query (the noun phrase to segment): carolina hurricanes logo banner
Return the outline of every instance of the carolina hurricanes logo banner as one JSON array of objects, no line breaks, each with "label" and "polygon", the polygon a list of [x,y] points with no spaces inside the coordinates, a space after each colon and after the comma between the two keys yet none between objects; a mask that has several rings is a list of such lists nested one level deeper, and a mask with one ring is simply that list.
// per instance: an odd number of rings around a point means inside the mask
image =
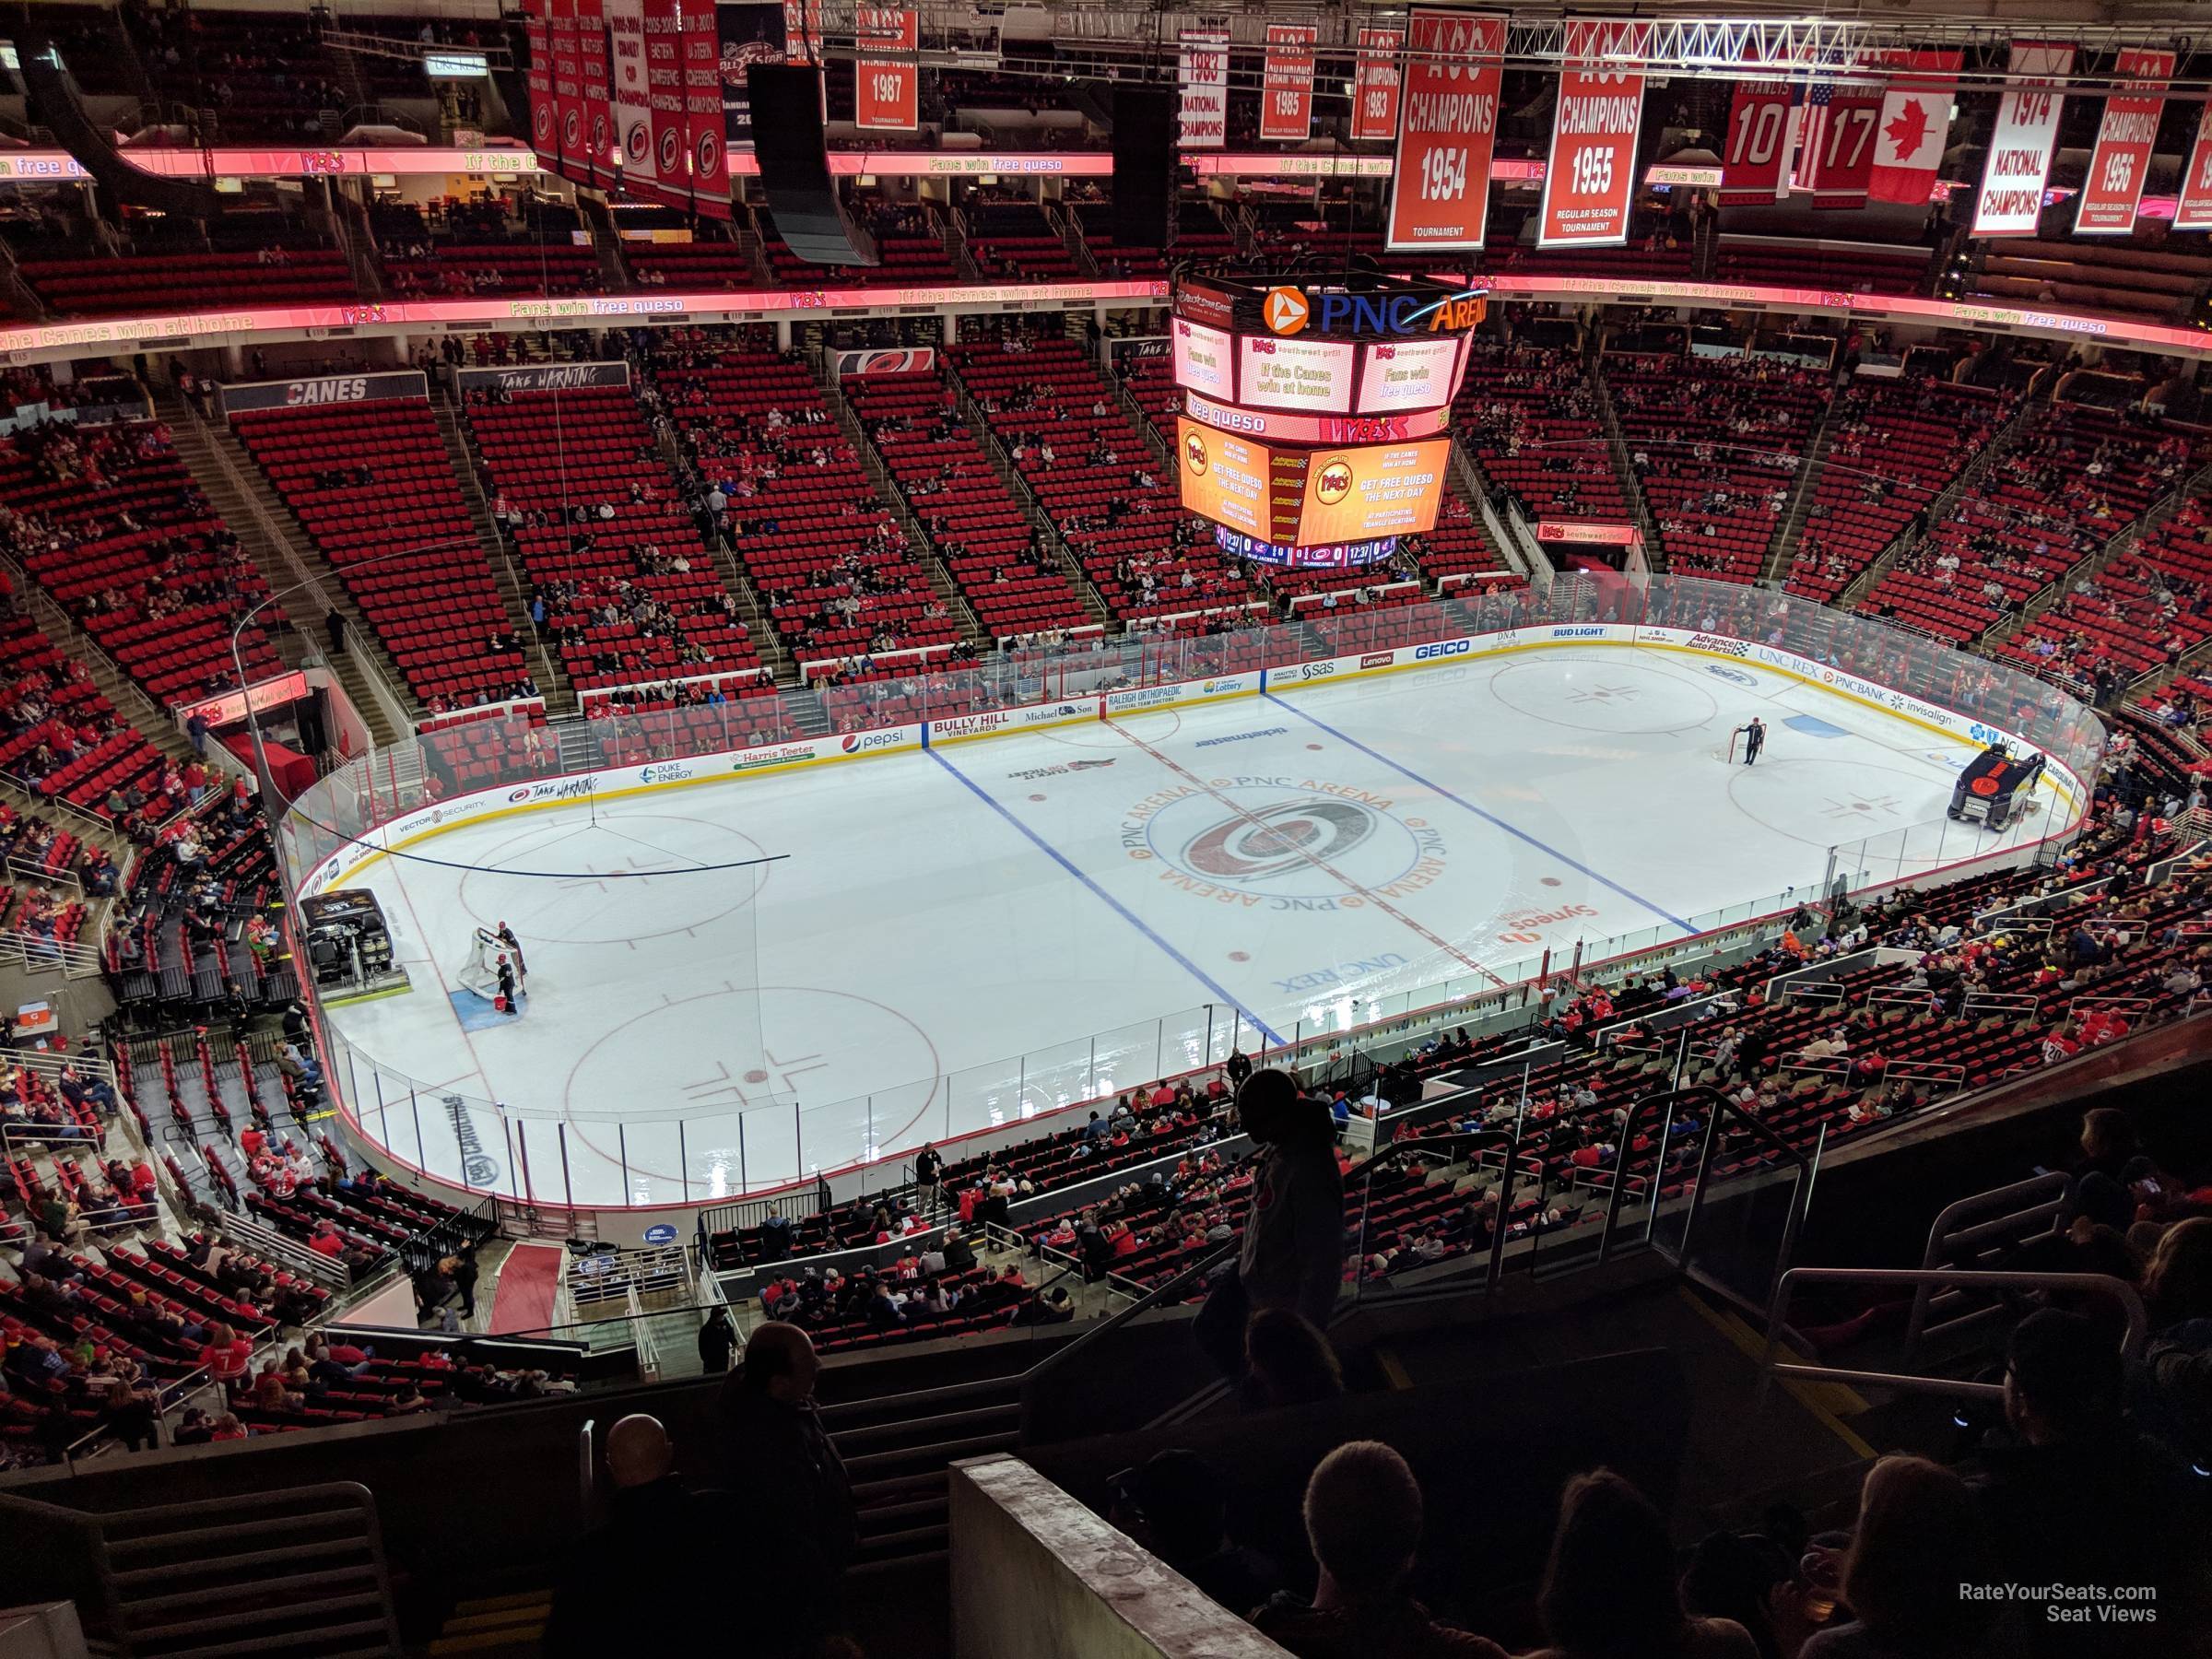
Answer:
[{"label": "carolina hurricanes logo banner", "polygon": [[1225,147],[1230,35],[1225,31],[1185,30],[1182,35],[1179,67],[1180,106],[1180,148],[1220,148]]},{"label": "carolina hurricanes logo banner", "polygon": [[577,43],[590,163],[593,176],[603,182],[611,182],[614,176],[614,157],[618,140],[612,102],[606,29],[602,16],[602,0],[576,0]]},{"label": "carolina hurricanes logo banner", "polygon": [[547,0],[525,0],[525,20],[529,57],[528,79],[533,147],[543,165],[558,172],[559,164],[558,132],[559,116],[553,91],[553,53],[547,14]]},{"label": "carolina hurricanes logo banner", "polygon": [[1795,92],[1788,81],[1759,80],[1735,82],[1724,146],[1720,202],[1723,206],[1770,206],[1787,194]]},{"label": "carolina hurricanes logo banner", "polygon": [[1644,92],[1648,24],[1570,18],[1566,23],[1566,46],[1539,221],[1539,248],[1625,245],[1634,189],[1634,164]]},{"label": "carolina hurricanes logo banner", "polygon": [[642,21],[652,151],[651,168],[661,199],[680,205],[687,201],[690,188],[686,163],[689,144],[686,102],[686,77],[678,0],[642,0]]},{"label": "carolina hurricanes logo banner", "polygon": [[867,130],[912,132],[918,129],[918,14],[911,8],[861,6],[856,9],[856,126]]},{"label": "carolina hurricanes logo banner", "polygon": [[687,180],[690,204],[700,213],[720,218],[731,218],[718,16],[714,6],[692,0],[678,12],[684,84]]},{"label": "carolina hurricanes logo banner", "polygon": [[576,0],[549,0],[549,24],[553,60],[554,91],[559,123],[558,146],[565,176],[589,182],[592,175],[582,76]]},{"label": "carolina hurricanes logo banner", "polygon": [[1975,236],[2030,236],[2036,232],[2042,206],[2042,194],[2056,145],[2064,100],[2063,79],[2071,70],[2076,49],[2068,44],[2015,43],[2011,49],[2006,90],[2001,100],[1971,233]]},{"label": "carolina hurricanes logo banner", "polygon": [[1867,194],[1875,201],[1926,206],[1944,154],[1952,97],[1962,55],[1960,48],[1889,51],[1883,65],[1891,72],[1877,132]]},{"label": "carolina hurricanes logo banner", "polygon": [[642,0],[603,0],[613,68],[613,111],[617,143],[626,182],[633,186],[650,185],[658,179],[647,77],[645,28]]},{"label": "carolina hurricanes logo banner", "polygon": [[1267,141],[1302,142],[1311,137],[1316,29],[1313,26],[1271,25],[1267,28],[1259,137]]},{"label": "carolina hurricanes logo banner", "polygon": [[2162,112],[2167,81],[2177,60],[2172,52],[2131,49],[2119,52],[2114,67],[2114,88],[2108,96],[2085,182],[2078,200],[2074,230],[2077,235],[2129,235],[2134,228]]},{"label": "carolina hurricanes logo banner", "polygon": [[2206,104],[2192,145],[2172,228],[2178,230],[2212,229],[2212,103]]},{"label": "carolina hurricanes logo banner", "polygon": [[1359,30],[1359,43],[1349,136],[1355,140],[1390,140],[1397,132],[1400,75],[1396,60],[1403,40],[1403,31],[1395,29],[1363,28]]},{"label": "carolina hurricanes logo banner", "polygon": [[1386,250],[1479,250],[1484,244],[1490,171],[1500,100],[1507,19],[1500,16],[1416,10],[1408,16],[1407,57],[1400,90],[1400,127],[1393,171]]}]

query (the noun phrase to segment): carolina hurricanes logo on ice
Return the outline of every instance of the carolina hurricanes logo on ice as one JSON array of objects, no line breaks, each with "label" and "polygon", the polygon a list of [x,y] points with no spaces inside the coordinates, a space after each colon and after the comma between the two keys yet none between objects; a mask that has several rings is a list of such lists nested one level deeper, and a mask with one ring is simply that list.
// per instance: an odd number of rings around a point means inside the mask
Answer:
[{"label": "carolina hurricanes logo on ice", "polygon": [[1221,821],[1200,832],[1182,849],[1180,863],[1205,875],[1240,880],[1253,880],[1325,864],[1359,846],[1375,831],[1374,818],[1364,808],[1347,802],[1312,799],[1277,804]]}]

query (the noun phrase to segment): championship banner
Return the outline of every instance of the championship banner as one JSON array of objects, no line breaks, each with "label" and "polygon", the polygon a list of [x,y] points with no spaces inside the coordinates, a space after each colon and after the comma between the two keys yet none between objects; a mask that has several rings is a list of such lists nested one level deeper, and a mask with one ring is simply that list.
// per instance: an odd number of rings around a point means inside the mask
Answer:
[{"label": "championship banner", "polygon": [[823,25],[822,0],[782,0],[784,29],[785,61],[796,65],[823,65],[826,61]]},{"label": "championship banner", "polygon": [[1408,50],[1400,95],[1400,124],[1393,173],[1385,251],[1476,251],[1484,244],[1507,22],[1501,16],[1415,9],[1408,15]]},{"label": "championship banner", "polygon": [[588,182],[592,177],[581,76],[578,26],[575,0],[547,0],[553,62],[553,87],[558,117],[558,147],[564,176]]},{"label": "championship banner", "polygon": [[918,18],[914,9],[862,6],[856,8],[855,125],[864,130],[913,132],[918,129]]},{"label": "championship banner", "polygon": [[1396,58],[1403,42],[1403,31],[1395,29],[1360,28],[1358,37],[1359,43],[1349,136],[1354,140],[1393,140],[1397,133],[1401,76]]},{"label": "championship banner", "polygon": [[1812,194],[1815,209],[1856,209],[1865,206],[1876,148],[1876,134],[1886,90],[1879,83],[1845,84],[1825,76],[1806,93],[1796,160],[1796,187]]},{"label": "championship banner", "polygon": [[696,212],[718,218],[732,217],[724,103],[720,69],[720,43],[716,7],[692,0],[678,12],[679,41],[682,55],[688,203]]},{"label": "championship banner", "polygon": [[1316,29],[1315,26],[1271,25],[1267,27],[1259,137],[1264,141],[1302,142],[1312,136]]},{"label": "championship banner", "polygon": [[2192,145],[2171,226],[2176,230],[2212,230],[2212,103],[2206,104]]},{"label": "championship banner", "polygon": [[2076,50],[2072,45],[2014,43],[2006,74],[2010,84],[2001,100],[1970,235],[1980,236],[2030,236],[2036,233],[2042,206],[2042,194],[2055,149],[2064,101],[2063,79],[2072,68]]},{"label": "championship banner", "polygon": [[1635,185],[1634,163],[1645,85],[1643,62],[1649,38],[1648,25],[1637,22],[1570,18],[1566,25],[1566,44],[1538,228],[1538,248],[1626,245]]},{"label": "championship banner", "polygon": [[[2126,235],[2133,231],[2162,113],[2167,81],[2177,61],[2173,52],[2127,48],[2117,54],[2113,74],[2114,90],[2108,96],[2088,171],[2077,203],[2075,235]],[[2120,83],[2135,83],[2136,89],[2121,91]]]},{"label": "championship banner", "polygon": [[658,182],[654,194],[663,200],[680,206],[688,201],[689,190],[687,163],[689,143],[687,123],[685,75],[678,0],[641,0],[647,90],[653,149],[653,177]]},{"label": "championship banner", "polygon": [[602,0],[575,0],[577,44],[589,157],[593,178],[610,183],[614,176],[614,159],[618,139],[613,110],[606,29],[602,17]]},{"label": "championship banner", "polygon": [[524,0],[529,61],[527,79],[531,107],[531,131],[534,148],[543,166],[558,171],[559,158],[557,111],[553,89],[553,54],[547,14],[547,0]]},{"label": "championship banner", "polygon": [[1875,153],[1867,194],[1872,200],[1924,206],[1928,203],[1944,152],[1961,50],[1950,48],[1888,52],[1883,66],[1892,71],[1877,131]]},{"label": "championship banner", "polygon": [[1179,66],[1180,107],[1179,148],[1221,148],[1225,147],[1230,36],[1226,31],[1183,31]]},{"label": "championship banner", "polygon": [[750,107],[747,73],[751,65],[782,63],[786,58],[785,15],[779,0],[756,0],[750,4],[715,6],[708,22],[715,32],[717,51],[716,73],[726,150],[750,152],[753,147]]},{"label": "championship banner", "polygon": [[1770,206],[1787,195],[1793,135],[1795,129],[1795,90],[1787,80],[1736,81],[1724,145],[1720,206]]},{"label": "championship banner", "polygon": [[604,15],[607,29],[613,72],[612,101],[616,134],[626,182],[634,187],[650,185],[659,179],[649,99],[643,0],[604,0]]}]

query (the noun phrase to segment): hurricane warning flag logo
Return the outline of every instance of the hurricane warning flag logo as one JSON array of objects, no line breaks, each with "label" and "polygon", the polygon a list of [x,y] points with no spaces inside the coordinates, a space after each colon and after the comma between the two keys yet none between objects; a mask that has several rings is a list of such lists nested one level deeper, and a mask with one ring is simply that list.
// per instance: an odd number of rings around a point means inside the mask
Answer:
[{"label": "hurricane warning flag logo", "polygon": [[1183,441],[1183,463],[1194,475],[1203,476],[1208,468],[1208,456],[1205,442],[1197,432],[1186,432]]},{"label": "hurricane warning flag logo", "polygon": [[1316,798],[1278,803],[1214,824],[1194,836],[1181,851],[1180,862],[1192,870],[1230,880],[1261,879],[1336,858],[1368,839],[1375,828],[1371,814],[1350,803]]},{"label": "hurricane warning flag logo", "polygon": [[1269,290],[1264,300],[1264,319],[1270,331],[1277,335],[1294,335],[1303,330],[1309,322],[1311,308],[1306,296],[1297,288],[1278,287]]},{"label": "hurricane warning flag logo", "polygon": [[1325,505],[1334,505],[1345,500],[1351,491],[1354,481],[1353,470],[1348,461],[1339,457],[1325,462],[1315,475],[1314,492],[1316,499]]}]

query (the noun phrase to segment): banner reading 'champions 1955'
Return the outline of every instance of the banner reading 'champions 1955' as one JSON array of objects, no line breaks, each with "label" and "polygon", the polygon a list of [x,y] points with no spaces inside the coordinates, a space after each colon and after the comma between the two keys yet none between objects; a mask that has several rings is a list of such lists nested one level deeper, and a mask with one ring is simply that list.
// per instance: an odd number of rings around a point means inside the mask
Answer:
[{"label": "banner reading 'champions 1955'", "polygon": [[1569,18],[1539,225],[1539,248],[1618,246],[1627,243],[1635,182],[1634,165],[1644,93],[1649,26],[1641,22]]},{"label": "banner reading 'champions 1955'", "polygon": [[1507,19],[1501,16],[1416,9],[1409,15],[1406,59],[1399,93],[1399,125],[1394,163],[1386,245],[1387,250],[1475,251],[1484,246],[1491,166],[1500,104]]}]

